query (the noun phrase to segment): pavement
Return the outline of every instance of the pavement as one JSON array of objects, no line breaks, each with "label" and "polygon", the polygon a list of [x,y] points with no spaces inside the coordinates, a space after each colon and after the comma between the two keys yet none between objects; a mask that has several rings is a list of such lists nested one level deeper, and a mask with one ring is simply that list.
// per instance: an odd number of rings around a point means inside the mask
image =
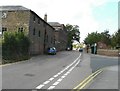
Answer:
[{"label": "pavement", "polygon": [[117,65],[115,66],[107,67],[103,69],[103,72],[98,75],[91,83],[92,84],[88,84],[90,85],[85,89],[118,89],[119,85],[118,87],[118,82],[120,79],[118,77],[118,66]]},{"label": "pavement", "polygon": [[91,74],[87,77],[74,88],[74,89],[78,89],[73,91],[79,91],[79,90],[81,91],[82,89],[86,89],[86,91],[92,91],[97,90],[104,91],[108,90],[108,91],[112,90],[113,91],[118,91],[118,86],[119,88],[118,84],[119,86],[118,82],[120,79],[118,77],[118,59],[120,58],[116,57],[110,57],[98,55],[89,54],[91,55],[91,60],[90,62],[91,66],[90,64],[93,73]]}]

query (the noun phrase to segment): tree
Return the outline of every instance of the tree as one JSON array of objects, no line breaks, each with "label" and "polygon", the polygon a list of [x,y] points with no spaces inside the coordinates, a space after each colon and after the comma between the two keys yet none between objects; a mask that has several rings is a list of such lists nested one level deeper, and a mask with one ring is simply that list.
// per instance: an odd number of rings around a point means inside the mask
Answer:
[{"label": "tree", "polygon": [[120,29],[119,29],[116,34],[116,41],[118,42],[116,42],[118,47],[119,45],[120,47]]},{"label": "tree", "polygon": [[85,39],[85,41],[84,39],[85,44],[92,44],[100,42],[105,43],[107,45],[111,45],[111,37],[108,30],[104,30],[106,31],[99,33],[96,31],[97,32],[93,32],[89,34],[88,35]]},{"label": "tree", "polygon": [[114,34],[112,35],[111,39],[111,43],[112,47],[120,46],[120,29],[118,29],[118,31]]},{"label": "tree", "polygon": [[111,40],[110,37],[111,37],[108,30],[105,30],[105,31],[101,33],[101,42],[105,43],[106,45],[110,45],[111,44]]},{"label": "tree", "polygon": [[92,32],[90,35],[88,32],[88,36],[85,38],[84,43],[87,44],[93,44],[99,42],[101,37],[101,34],[96,31],[97,32]]},{"label": "tree", "polygon": [[80,37],[79,26],[77,25],[72,25],[68,24],[67,23],[66,28],[68,32],[68,44],[67,45],[72,48],[72,46],[73,40],[77,40],[79,42]]}]

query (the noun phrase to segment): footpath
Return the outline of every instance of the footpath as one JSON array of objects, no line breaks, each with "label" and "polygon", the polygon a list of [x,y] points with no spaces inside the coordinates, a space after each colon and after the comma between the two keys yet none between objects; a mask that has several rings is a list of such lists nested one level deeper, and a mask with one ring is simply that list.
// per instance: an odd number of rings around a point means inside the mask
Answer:
[{"label": "footpath", "polygon": [[120,79],[118,77],[118,66],[110,66],[112,67],[108,67],[102,70],[104,71],[98,75],[91,83],[92,84],[88,84],[90,85],[86,88],[89,89],[102,89],[100,90],[109,89],[109,90],[112,89],[110,90],[115,89],[117,90],[115,91],[119,91],[120,89],[118,90],[119,86],[118,87],[118,82]]}]

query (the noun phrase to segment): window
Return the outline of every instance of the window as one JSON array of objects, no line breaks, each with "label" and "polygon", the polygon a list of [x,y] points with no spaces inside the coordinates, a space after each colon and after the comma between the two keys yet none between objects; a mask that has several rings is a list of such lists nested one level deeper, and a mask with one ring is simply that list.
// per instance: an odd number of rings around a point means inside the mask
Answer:
[{"label": "window", "polygon": [[2,28],[2,35],[6,30],[7,32],[7,28],[3,27]]},{"label": "window", "polygon": [[43,27],[46,27],[46,25],[43,21]]},{"label": "window", "polygon": [[35,27],[33,30],[33,35],[35,35]]},{"label": "window", "polygon": [[48,34],[46,37],[46,42],[48,42]]},{"label": "window", "polygon": [[51,44],[53,40],[52,41],[52,36],[51,39]]},{"label": "window", "polygon": [[38,18],[38,24],[40,24],[40,20]]},{"label": "window", "polygon": [[38,36],[40,37],[41,32],[39,30]]},{"label": "window", "polygon": [[33,17],[33,21],[35,21],[35,14]]},{"label": "window", "polygon": [[2,12],[2,19],[5,18],[6,18],[7,14],[6,12]]},{"label": "window", "polygon": [[23,28],[21,26],[19,29],[18,27],[18,32],[23,32]]}]

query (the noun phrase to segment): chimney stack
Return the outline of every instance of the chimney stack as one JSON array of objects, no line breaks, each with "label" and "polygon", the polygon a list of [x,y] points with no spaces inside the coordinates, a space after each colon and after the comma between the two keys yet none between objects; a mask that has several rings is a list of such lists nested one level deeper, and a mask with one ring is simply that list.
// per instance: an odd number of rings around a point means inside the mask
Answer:
[{"label": "chimney stack", "polygon": [[45,14],[44,17],[44,21],[48,22],[47,21],[47,14]]}]

